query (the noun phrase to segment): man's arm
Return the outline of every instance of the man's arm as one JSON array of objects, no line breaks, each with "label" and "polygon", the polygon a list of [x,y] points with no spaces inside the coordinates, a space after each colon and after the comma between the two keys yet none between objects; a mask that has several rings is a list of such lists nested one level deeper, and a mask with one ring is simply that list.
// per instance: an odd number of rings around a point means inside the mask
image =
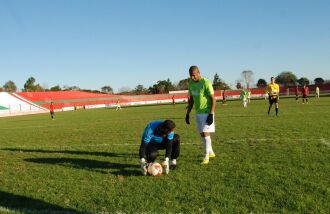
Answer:
[{"label": "man's arm", "polygon": [[190,96],[188,97],[188,101],[187,112],[185,112],[189,115],[191,111],[194,104],[194,101],[192,96]]},{"label": "man's arm", "polygon": [[169,161],[172,151],[172,146],[173,140],[169,140],[168,138],[164,138],[164,139],[166,146],[165,159],[162,163],[163,168],[166,174],[170,173],[169,172]]},{"label": "man's arm", "polygon": [[186,124],[190,124],[190,122],[189,115],[191,111],[194,104],[194,101],[192,96],[189,96],[188,99],[188,103],[187,110],[186,114],[185,119]]},{"label": "man's arm", "polygon": [[206,120],[207,125],[211,126],[210,125],[214,122],[213,116],[214,118],[215,107],[216,101],[215,96],[214,94],[210,94],[211,102],[211,108],[208,116]]},{"label": "man's arm", "polygon": [[149,124],[145,129],[143,135],[141,142],[139,153],[140,159],[145,157],[146,149],[146,148],[148,144],[151,140],[153,136],[153,131],[150,126]]},{"label": "man's arm", "polygon": [[142,142],[141,141],[140,150],[139,148],[139,153],[140,159],[144,158],[145,156],[147,145],[146,143]]},{"label": "man's arm", "polygon": [[173,140],[170,140],[166,139],[166,146],[165,159],[168,158],[170,158],[172,151],[172,144]]},{"label": "man's arm", "polygon": [[210,95],[211,99],[211,110],[210,114],[214,114],[216,105],[216,99],[214,94],[212,94]]}]

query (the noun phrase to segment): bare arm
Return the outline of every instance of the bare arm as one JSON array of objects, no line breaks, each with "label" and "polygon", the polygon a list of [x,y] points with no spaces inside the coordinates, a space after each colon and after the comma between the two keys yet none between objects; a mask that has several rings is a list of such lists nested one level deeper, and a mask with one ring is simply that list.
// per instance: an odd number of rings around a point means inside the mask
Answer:
[{"label": "bare arm", "polygon": [[212,94],[210,95],[211,99],[211,112],[209,113],[214,114],[216,105],[216,99],[214,94]]},{"label": "bare arm", "polygon": [[188,101],[187,111],[186,114],[190,114],[191,111],[194,104],[194,101],[192,96],[189,96]]}]

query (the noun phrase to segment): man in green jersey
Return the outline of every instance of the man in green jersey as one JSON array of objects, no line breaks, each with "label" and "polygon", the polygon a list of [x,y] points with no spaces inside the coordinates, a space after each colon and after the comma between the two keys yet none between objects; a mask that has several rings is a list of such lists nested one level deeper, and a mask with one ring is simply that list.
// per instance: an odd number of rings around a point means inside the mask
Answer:
[{"label": "man in green jersey", "polygon": [[242,99],[243,103],[243,107],[247,107],[248,99],[248,92],[243,88],[241,91],[240,98]]},{"label": "man in green jersey", "polygon": [[190,79],[189,81],[188,88],[189,92],[188,105],[185,120],[187,124],[190,124],[189,115],[194,104],[195,106],[197,125],[198,130],[202,138],[205,150],[205,156],[201,164],[209,164],[209,158],[214,158],[215,154],[213,150],[211,140],[210,133],[215,132],[214,114],[216,101],[213,88],[211,82],[207,79],[201,76],[198,66],[191,66],[189,70]]}]

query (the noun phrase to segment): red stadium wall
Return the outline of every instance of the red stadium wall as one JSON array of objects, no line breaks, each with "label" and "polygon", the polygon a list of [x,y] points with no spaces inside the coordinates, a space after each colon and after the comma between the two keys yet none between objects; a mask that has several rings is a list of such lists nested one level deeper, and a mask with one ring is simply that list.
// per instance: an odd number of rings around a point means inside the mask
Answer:
[{"label": "red stadium wall", "polygon": [[[93,93],[77,91],[61,91],[57,92],[24,92],[18,93],[18,95],[34,103],[43,107],[48,108],[51,101],[54,102],[54,107],[58,110],[62,110],[66,108],[76,108],[87,107],[89,108],[95,106],[104,107],[108,107],[115,106],[118,100],[122,106],[129,105],[157,104],[166,103],[171,103],[173,99],[177,102],[186,102],[188,99],[187,92],[183,92],[170,94],[163,94],[141,95],[113,95]],[[240,90],[229,90],[225,92],[225,96],[229,99],[238,99],[240,95]],[[265,95],[265,88],[263,89],[251,89],[251,98],[264,97]],[[320,92],[330,92],[330,83],[325,85],[320,85]],[[221,90],[216,90],[215,95],[217,100],[221,100],[223,99]],[[280,94],[285,95],[288,93],[287,88],[280,87]],[[292,95],[295,93],[295,87],[289,87],[289,94]],[[315,93],[315,85],[311,85],[309,88],[311,93]]]}]

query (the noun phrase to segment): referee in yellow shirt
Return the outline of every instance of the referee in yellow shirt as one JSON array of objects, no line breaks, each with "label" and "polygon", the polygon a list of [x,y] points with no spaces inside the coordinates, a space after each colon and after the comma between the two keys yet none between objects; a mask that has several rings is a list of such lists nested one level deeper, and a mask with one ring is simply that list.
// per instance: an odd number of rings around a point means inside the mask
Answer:
[{"label": "referee in yellow shirt", "polygon": [[279,105],[278,107],[279,93],[279,85],[275,83],[275,78],[273,77],[271,77],[271,82],[267,87],[267,91],[269,99],[269,103],[268,116],[270,113],[270,111],[272,107],[273,103],[275,103],[275,106],[276,116],[278,115],[278,111]]}]

